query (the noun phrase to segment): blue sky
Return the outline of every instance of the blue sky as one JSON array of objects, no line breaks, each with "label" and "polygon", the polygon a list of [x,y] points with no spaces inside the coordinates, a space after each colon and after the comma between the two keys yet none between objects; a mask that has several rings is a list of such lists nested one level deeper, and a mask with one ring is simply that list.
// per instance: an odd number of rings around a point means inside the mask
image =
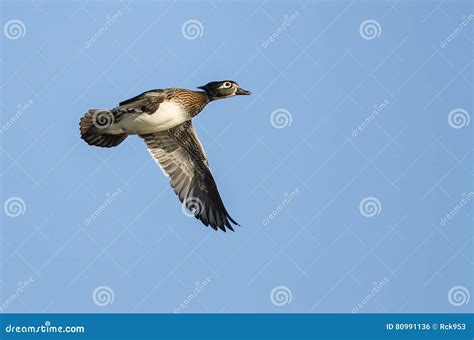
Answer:
[{"label": "blue sky", "polygon": [[[473,309],[468,297],[472,291],[472,122],[472,4],[468,1],[439,2],[435,1],[277,1],[208,1],[116,2],[2,1],[1,72],[2,119],[1,142],[2,185],[1,272],[1,310],[15,312],[466,312]],[[115,149],[92,148],[79,139],[79,118],[90,108],[113,108],[117,103],[149,89],[172,87],[191,88],[221,79],[233,79],[254,94],[211,103],[194,121],[228,211],[242,226],[233,233],[216,232],[185,216],[168,182],[149,155],[142,140],[133,136]]]}]

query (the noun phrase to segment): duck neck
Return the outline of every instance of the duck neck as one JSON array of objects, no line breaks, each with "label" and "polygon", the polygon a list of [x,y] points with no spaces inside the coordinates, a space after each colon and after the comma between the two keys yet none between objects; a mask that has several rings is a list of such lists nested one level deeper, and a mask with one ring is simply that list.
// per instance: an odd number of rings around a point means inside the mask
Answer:
[{"label": "duck neck", "polygon": [[210,98],[206,92],[202,91],[197,91],[193,93],[197,94],[194,100],[193,99],[191,104],[190,111],[193,117],[199,114],[204,108],[212,99]]}]

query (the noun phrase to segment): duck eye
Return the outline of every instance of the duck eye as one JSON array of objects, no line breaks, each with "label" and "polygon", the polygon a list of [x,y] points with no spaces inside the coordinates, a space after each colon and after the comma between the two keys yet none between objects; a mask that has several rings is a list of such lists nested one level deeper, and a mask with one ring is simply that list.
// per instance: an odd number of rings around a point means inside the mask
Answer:
[{"label": "duck eye", "polygon": [[225,82],[224,85],[224,87],[229,88],[233,85],[229,82]]}]

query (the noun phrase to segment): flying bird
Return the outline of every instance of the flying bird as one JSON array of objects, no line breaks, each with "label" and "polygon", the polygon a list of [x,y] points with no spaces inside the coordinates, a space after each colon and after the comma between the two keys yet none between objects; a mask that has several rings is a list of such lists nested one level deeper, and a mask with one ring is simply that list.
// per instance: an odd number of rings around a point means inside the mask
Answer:
[{"label": "flying bird", "polygon": [[239,225],[229,214],[224,205],[209,166],[208,160],[203,147],[193,127],[192,119],[202,111],[206,105],[212,101],[240,95],[250,95],[251,91],[243,90],[237,82],[229,80],[210,82],[203,86],[198,87],[201,91],[172,88],[151,90],[119,103],[117,107],[110,110],[104,109],[91,109],[80,119],[80,128],[81,138],[90,145],[108,148],[117,146],[121,143],[130,135],[137,135],[143,138],[150,153],[166,176],[170,177],[170,184],[183,205],[207,226],[225,231],[227,228],[233,231],[233,225]]}]

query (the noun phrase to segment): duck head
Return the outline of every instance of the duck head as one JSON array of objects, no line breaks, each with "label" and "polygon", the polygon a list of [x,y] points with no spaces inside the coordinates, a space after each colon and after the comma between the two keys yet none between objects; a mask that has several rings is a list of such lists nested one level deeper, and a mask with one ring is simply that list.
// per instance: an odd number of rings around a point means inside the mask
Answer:
[{"label": "duck head", "polygon": [[242,89],[237,82],[230,80],[223,81],[218,81],[210,82],[207,84],[197,88],[204,90],[207,94],[210,100],[214,100],[232,97],[238,95],[250,95],[252,92]]}]

